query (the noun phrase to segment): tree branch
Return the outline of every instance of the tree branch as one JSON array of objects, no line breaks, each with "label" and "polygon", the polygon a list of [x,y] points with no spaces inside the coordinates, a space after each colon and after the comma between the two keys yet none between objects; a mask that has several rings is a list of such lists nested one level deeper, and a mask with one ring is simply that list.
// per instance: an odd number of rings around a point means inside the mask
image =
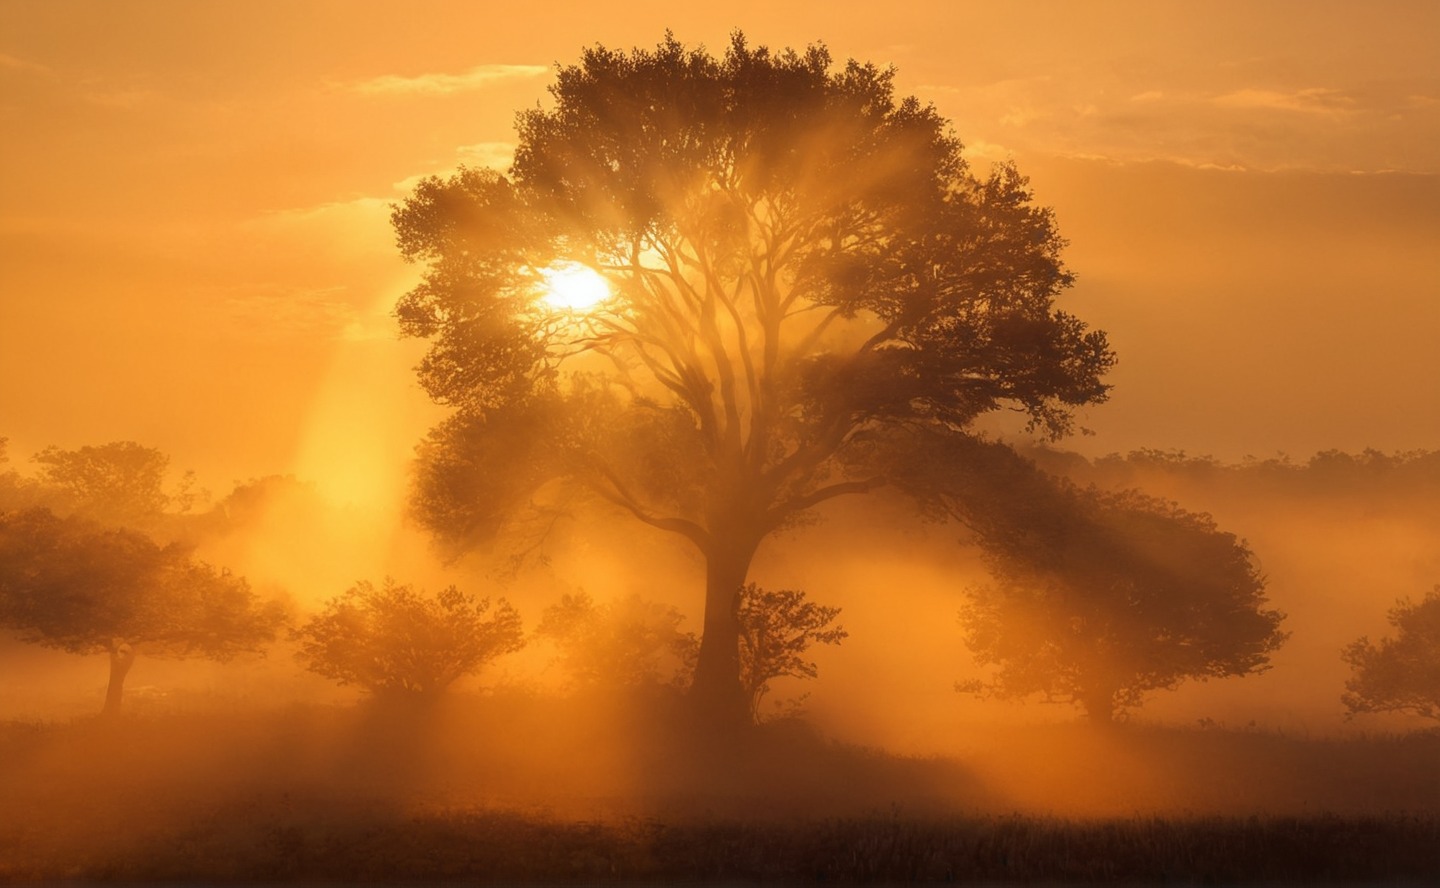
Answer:
[{"label": "tree branch", "polygon": [[864,480],[840,482],[816,489],[807,494],[786,500],[766,512],[766,524],[772,528],[778,526],[790,515],[812,507],[824,501],[844,495],[865,493],[889,483],[883,476],[875,476]]},{"label": "tree branch", "polygon": [[702,553],[708,553],[712,547],[710,534],[697,523],[683,518],[655,516],[642,507],[638,500],[611,469],[598,461],[593,461],[590,466],[612,486],[609,488],[582,474],[582,479],[602,498],[629,511],[637,520],[656,528],[684,536],[697,546]]}]

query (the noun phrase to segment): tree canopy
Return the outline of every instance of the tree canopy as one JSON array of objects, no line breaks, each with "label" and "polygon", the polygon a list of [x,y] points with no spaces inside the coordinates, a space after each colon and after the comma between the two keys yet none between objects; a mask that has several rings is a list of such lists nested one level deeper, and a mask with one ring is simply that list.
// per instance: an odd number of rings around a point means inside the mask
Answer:
[{"label": "tree canopy", "polygon": [[[1005,407],[1027,413],[1033,427],[1056,436],[1071,430],[1073,408],[1105,398],[1102,376],[1114,361],[1104,336],[1054,305],[1071,280],[1052,212],[1033,203],[1027,180],[1010,164],[976,176],[961,153],[961,144],[934,108],[895,93],[893,71],[853,60],[837,68],[824,47],[772,52],[737,35],[720,58],[667,37],[654,50],[593,48],[557,72],[551,104],[519,115],[517,153],[509,173],[470,169],[424,180],[391,215],[402,256],[425,266],[422,280],[396,307],[401,330],[433,343],[417,372],[433,399],[456,410],[421,447],[417,512],[435,532],[461,546],[485,535],[547,485],[568,481],[644,523],[687,539],[707,562],[704,632],[694,691],[714,711],[744,719],[735,604],[761,541],[830,498],[874,490],[890,480],[873,443],[897,432],[960,435],[978,416]],[[574,263],[602,272],[611,296],[588,310],[557,308],[544,300],[547,272]]]},{"label": "tree canopy", "polygon": [[1354,669],[1341,698],[1350,715],[1377,712],[1406,712],[1426,718],[1440,720],[1440,585],[1419,601],[1401,600],[1389,611],[1388,620],[1397,633],[1375,644],[1362,636],[1342,651],[1342,658]]},{"label": "tree canopy", "polygon": [[201,657],[223,661],[242,653],[260,651],[274,636],[285,615],[279,603],[259,601],[243,578],[191,558],[187,549],[179,545],[161,546],[135,530],[105,527],[79,517],[59,517],[45,509],[32,509],[0,514],[0,623],[18,629],[23,640],[77,654],[111,653],[111,678],[105,709],[112,712],[120,706],[124,678],[136,653],[160,657]]},{"label": "tree canopy", "polygon": [[1265,584],[1245,543],[1216,527],[1212,518],[1133,491],[1113,492],[1079,488],[1043,473],[1018,456],[989,447],[992,469],[971,479],[978,486],[1004,485],[1010,491],[1001,508],[964,512],[986,554],[994,582],[970,591],[971,600],[961,613],[966,643],[979,663],[996,667],[989,681],[969,682],[966,689],[1012,698],[1043,694],[1048,699],[1077,702],[1095,721],[1106,722],[1140,704],[1146,692],[1172,688],[1186,680],[1243,675],[1267,670],[1269,655],[1284,642],[1281,612],[1266,609]]},{"label": "tree canopy", "polygon": [[433,595],[387,578],[379,589],[364,580],[326,603],[325,608],[292,633],[300,645],[297,658],[310,670],[344,685],[354,684],[381,698],[422,699],[437,697],[459,679],[477,672],[496,657],[521,649],[524,641],[519,616],[502,598],[492,609],[489,599],[477,599],[451,586]]},{"label": "tree canopy", "polygon": [[88,445],[72,450],[50,446],[32,457],[40,466],[39,482],[58,491],[66,499],[67,510],[107,524],[141,527],[155,523],[168,508],[187,510],[193,503],[193,474],[186,472],[174,494],[164,490],[170,460],[162,451],[130,441],[117,441],[99,445]]}]

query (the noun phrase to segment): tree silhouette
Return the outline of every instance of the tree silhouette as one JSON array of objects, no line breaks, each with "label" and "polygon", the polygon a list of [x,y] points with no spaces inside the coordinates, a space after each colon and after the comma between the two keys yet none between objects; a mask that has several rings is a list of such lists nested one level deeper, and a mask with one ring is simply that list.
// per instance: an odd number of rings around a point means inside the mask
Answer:
[{"label": "tree silhouette", "polygon": [[[956,435],[985,413],[1007,406],[1027,413],[1033,426],[1057,437],[1070,429],[1072,407],[1104,399],[1101,376],[1114,361],[1104,336],[1053,305],[1070,282],[1051,212],[1032,203],[1027,181],[1008,164],[981,178],[972,174],[948,125],[932,108],[894,94],[892,71],[852,61],[837,70],[823,47],[773,53],[736,35],[720,59],[665,38],[653,51],[594,48],[557,73],[552,106],[521,113],[515,162],[508,174],[480,169],[424,180],[392,216],[402,256],[425,265],[423,279],[396,307],[403,333],[433,341],[417,373],[430,396],[456,411],[422,446],[416,511],[431,529],[460,548],[487,534],[547,484],[566,482],[694,545],[707,563],[703,636],[692,693],[705,713],[736,724],[748,718],[740,676],[737,598],[761,542],[828,499],[876,490],[890,479],[872,443],[895,432]],[[603,272],[612,296],[589,311],[556,308],[543,301],[547,272],[572,262]]]},{"label": "tree silhouette", "polygon": [[285,616],[279,603],[260,603],[244,579],[190,558],[187,550],[177,545],[161,547],[146,536],[131,529],[107,528],[78,517],[60,518],[48,510],[34,509],[0,515],[0,623],[20,630],[22,640],[79,654],[110,653],[110,675],[104,710],[109,715],[120,710],[124,681],[137,654],[176,658],[199,657],[224,661],[244,652],[259,652],[274,636]]},{"label": "tree silhouette", "polygon": [[1287,637],[1278,628],[1284,614],[1265,608],[1264,583],[1245,544],[1217,528],[1212,518],[1133,491],[1114,493],[1079,488],[1034,470],[1025,483],[1022,467],[1007,473],[1017,485],[1008,508],[992,510],[979,528],[994,583],[971,590],[971,602],[960,612],[968,646],[979,663],[998,667],[989,682],[973,681],[961,688],[1012,699],[1042,693],[1049,699],[1079,703],[1094,722],[1106,723],[1141,703],[1146,692],[1172,688],[1185,680],[1250,674],[1268,669],[1268,657]]},{"label": "tree silhouette", "polygon": [[187,511],[195,500],[193,473],[186,472],[173,495],[163,489],[170,458],[159,450],[130,441],[120,441],[99,445],[87,445],[74,450],[65,450],[52,446],[35,455],[32,459],[41,466],[39,482],[56,490],[64,497],[66,510],[106,524],[135,527],[153,526],[169,508]]},{"label": "tree silhouette", "polygon": [[432,596],[387,578],[380,589],[363,580],[326,604],[322,612],[312,617],[291,634],[301,645],[296,657],[309,669],[342,685],[356,684],[378,698],[424,700],[436,698],[461,677],[475,673],[498,656],[519,650],[524,644],[519,615],[502,599],[492,610],[489,599],[476,599],[451,586]]},{"label": "tree silhouette", "polygon": [[1342,657],[1354,670],[1341,700],[1348,709],[1347,717],[1368,712],[1406,712],[1430,719],[1440,719],[1440,585],[1416,604],[1404,598],[1389,611],[1388,620],[1397,631],[1396,637],[1383,639],[1377,646],[1363,636],[1342,651]]},{"label": "tree silhouette", "polygon": [[849,635],[842,627],[831,625],[840,612],[839,608],[825,607],[806,600],[805,592],[798,590],[768,590],[750,582],[742,588],[739,600],[741,683],[747,697],[751,718],[758,722],[761,702],[770,689],[770,681],[781,677],[814,678],[817,674],[816,663],[805,661],[804,656],[812,644],[838,644]]},{"label": "tree silhouette", "polygon": [[36,506],[33,495],[30,490],[34,483],[22,478],[10,465],[8,449],[9,438],[0,437],[0,510],[13,510]]},{"label": "tree silhouette", "polygon": [[694,635],[679,629],[685,617],[673,607],[646,600],[635,594],[599,605],[587,592],[563,595],[560,601],[546,609],[535,634],[554,642],[559,652],[558,665],[568,674],[574,686],[581,688],[625,688],[684,687],[690,683],[698,642]]}]

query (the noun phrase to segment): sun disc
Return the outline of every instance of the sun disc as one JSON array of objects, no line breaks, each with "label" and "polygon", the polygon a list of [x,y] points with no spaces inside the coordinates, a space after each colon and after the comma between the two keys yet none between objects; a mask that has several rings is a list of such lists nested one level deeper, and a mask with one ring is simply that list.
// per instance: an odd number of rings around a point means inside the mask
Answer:
[{"label": "sun disc", "polygon": [[571,311],[582,311],[592,308],[610,297],[611,293],[608,283],[601,275],[592,269],[578,263],[561,263],[541,271],[544,282],[543,301],[552,308]]}]

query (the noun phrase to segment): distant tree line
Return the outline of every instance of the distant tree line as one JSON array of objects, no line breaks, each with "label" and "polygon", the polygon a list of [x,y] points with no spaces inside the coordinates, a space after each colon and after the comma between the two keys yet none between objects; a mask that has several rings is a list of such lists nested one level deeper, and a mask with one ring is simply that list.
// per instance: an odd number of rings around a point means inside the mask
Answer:
[{"label": "distant tree line", "polygon": [[1388,453],[1369,448],[1357,454],[1334,450],[1321,451],[1301,461],[1282,455],[1263,459],[1249,458],[1237,463],[1226,463],[1212,456],[1190,454],[1182,450],[1143,449],[1093,458],[1043,444],[1025,447],[1021,451],[1048,472],[1085,484],[1094,484],[1109,488],[1142,488],[1161,477],[1230,490],[1301,498],[1313,496],[1413,499],[1440,503],[1440,451],[1418,450]]}]

